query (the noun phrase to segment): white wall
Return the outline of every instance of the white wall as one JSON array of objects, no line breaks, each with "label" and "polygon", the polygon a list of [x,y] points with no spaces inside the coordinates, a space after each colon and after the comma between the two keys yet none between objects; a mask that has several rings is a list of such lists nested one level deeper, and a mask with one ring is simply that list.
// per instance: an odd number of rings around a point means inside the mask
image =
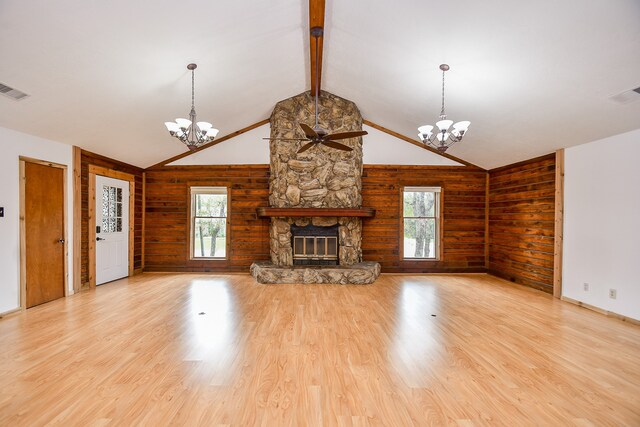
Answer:
[{"label": "white wall", "polygon": [[[563,271],[563,296],[635,319],[640,319],[640,129],[575,147],[565,149],[565,203]],[[617,299],[608,298],[611,287],[617,290]],[[583,283],[589,283],[589,291],[584,291]]]},{"label": "white wall", "polygon": [[33,158],[67,165],[67,234],[66,238],[68,250],[68,294],[73,293],[72,288],[73,281],[72,270],[73,201],[73,180],[72,147],[67,145],[18,132],[0,127],[0,206],[4,207],[5,215],[0,221],[0,314],[20,307],[20,239],[19,232],[20,228],[19,209],[20,204],[19,195],[19,156]]}]

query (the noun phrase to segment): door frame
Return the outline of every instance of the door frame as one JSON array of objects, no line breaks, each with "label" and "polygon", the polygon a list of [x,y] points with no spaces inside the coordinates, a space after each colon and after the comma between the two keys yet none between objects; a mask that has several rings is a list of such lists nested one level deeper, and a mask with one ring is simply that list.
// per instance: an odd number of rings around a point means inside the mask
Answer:
[{"label": "door frame", "polygon": [[63,170],[63,232],[64,236],[63,251],[64,255],[63,259],[64,297],[69,296],[68,283],[68,247],[69,249],[67,222],[67,165],[60,164],[43,160],[20,156],[19,159],[19,172],[20,178],[19,182],[20,204],[19,208],[20,228],[20,310],[26,310],[26,232],[25,219],[26,175],[25,166],[26,162],[38,164],[50,167],[58,168]]},{"label": "door frame", "polygon": [[96,219],[95,215],[96,199],[96,175],[127,181],[129,182],[129,224],[128,259],[129,259],[128,276],[130,277],[134,275],[134,221],[135,217],[134,213],[135,199],[135,177],[131,174],[90,164],[89,169],[88,213],[89,223],[88,243],[89,249],[89,284],[90,288],[96,288]]}]

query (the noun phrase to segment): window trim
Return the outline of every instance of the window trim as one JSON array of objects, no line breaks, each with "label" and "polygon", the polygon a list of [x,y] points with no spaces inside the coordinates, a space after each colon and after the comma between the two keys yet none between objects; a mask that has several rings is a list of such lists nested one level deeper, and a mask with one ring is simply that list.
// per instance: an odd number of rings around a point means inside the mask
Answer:
[{"label": "window trim", "polygon": [[[225,262],[229,260],[230,246],[230,224],[229,217],[231,206],[231,188],[228,184],[214,183],[205,185],[199,183],[197,184],[188,184],[187,188],[188,192],[189,206],[189,228],[188,226],[189,261],[200,262],[204,261],[211,262]],[[227,198],[226,219],[225,224],[226,230],[225,253],[225,257],[194,257],[195,222],[196,218],[195,213],[194,194],[226,194]],[[200,218],[224,218],[222,217],[197,217]]]},{"label": "window trim", "polygon": [[[444,189],[442,185],[412,185],[410,186],[401,186],[400,190],[399,227],[400,231],[399,240],[399,247],[400,261],[404,263],[409,262],[425,263],[432,262],[439,262],[443,260],[443,219],[444,207],[443,199]],[[439,193],[435,201],[436,206],[434,210],[436,229],[435,250],[435,257],[431,258],[423,258],[405,257],[404,250],[404,238],[405,218],[434,218],[434,217],[404,217],[404,192],[419,191]]]}]

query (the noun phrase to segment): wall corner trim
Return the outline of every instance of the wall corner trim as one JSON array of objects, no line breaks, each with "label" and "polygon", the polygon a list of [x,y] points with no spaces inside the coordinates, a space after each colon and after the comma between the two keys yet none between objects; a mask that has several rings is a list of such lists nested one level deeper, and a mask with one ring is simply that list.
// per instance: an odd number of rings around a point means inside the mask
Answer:
[{"label": "wall corner trim", "polygon": [[556,151],[555,172],[555,198],[554,221],[554,243],[553,296],[560,299],[562,295],[562,277],[563,243],[564,200],[564,149],[560,149]]}]

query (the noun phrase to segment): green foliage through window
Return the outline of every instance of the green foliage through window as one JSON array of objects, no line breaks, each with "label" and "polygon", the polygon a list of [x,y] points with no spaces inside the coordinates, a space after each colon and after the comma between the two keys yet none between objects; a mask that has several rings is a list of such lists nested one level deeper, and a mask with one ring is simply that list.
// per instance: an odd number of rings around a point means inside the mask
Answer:
[{"label": "green foliage through window", "polygon": [[200,187],[196,188],[192,188],[192,232],[193,258],[226,258],[227,215],[228,203],[226,189],[222,187]]},{"label": "green foliage through window", "polygon": [[414,188],[404,190],[403,198],[404,258],[427,259],[436,259],[438,247],[438,221],[439,199],[440,193],[439,189],[427,188],[423,190]]}]

